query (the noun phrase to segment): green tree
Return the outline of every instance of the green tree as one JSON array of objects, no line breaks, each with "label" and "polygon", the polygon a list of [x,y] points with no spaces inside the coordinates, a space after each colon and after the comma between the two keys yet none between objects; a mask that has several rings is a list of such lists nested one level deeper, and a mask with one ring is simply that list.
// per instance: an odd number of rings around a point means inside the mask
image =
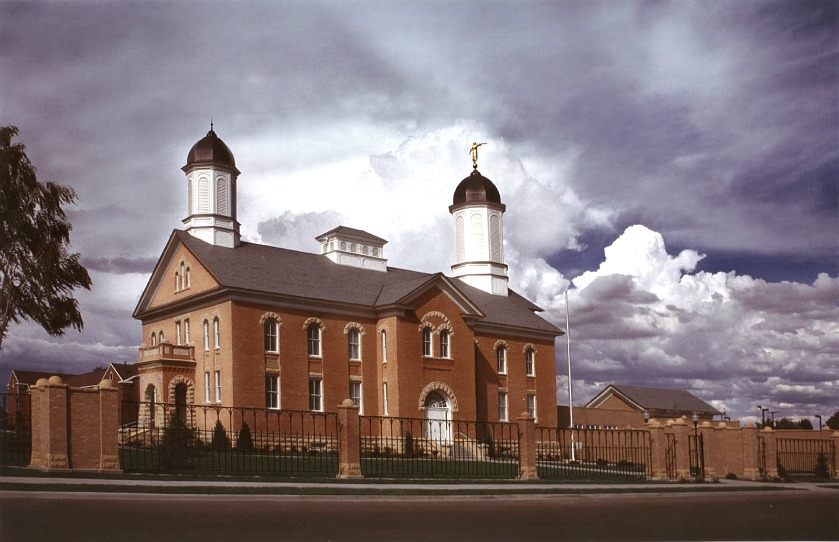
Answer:
[{"label": "green tree", "polygon": [[237,443],[237,450],[248,452],[253,451],[253,443],[250,429],[247,423],[243,422],[238,436]]},{"label": "green tree", "polygon": [[839,431],[839,410],[837,410],[825,423],[828,428]]},{"label": "green tree", "polygon": [[0,350],[11,322],[30,320],[40,324],[51,336],[62,336],[67,326],[82,330],[83,322],[76,300],[71,295],[74,289],[80,287],[90,290],[91,282],[89,274],[81,263],[79,254],[69,254],[68,249],[72,227],[62,206],[73,204],[77,198],[72,188],[38,180],[35,168],[27,157],[24,144],[11,142],[18,133],[17,126],[0,127]]}]

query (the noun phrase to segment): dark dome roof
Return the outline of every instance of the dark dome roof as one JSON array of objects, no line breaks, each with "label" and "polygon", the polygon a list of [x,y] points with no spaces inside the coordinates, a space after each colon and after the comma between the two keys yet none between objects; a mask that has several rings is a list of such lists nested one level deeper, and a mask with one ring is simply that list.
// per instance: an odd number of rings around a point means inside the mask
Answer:
[{"label": "dark dome roof", "polygon": [[502,205],[499,191],[493,183],[487,178],[482,175],[476,168],[471,174],[460,182],[455,191],[453,197],[453,206],[468,203],[492,203],[498,205]]},{"label": "dark dome roof", "polygon": [[187,158],[187,162],[183,169],[185,170],[195,164],[200,164],[211,163],[228,166],[238,173],[235,166],[235,160],[231,151],[227,145],[218,137],[212,128],[207,135],[196,143],[189,152]]}]

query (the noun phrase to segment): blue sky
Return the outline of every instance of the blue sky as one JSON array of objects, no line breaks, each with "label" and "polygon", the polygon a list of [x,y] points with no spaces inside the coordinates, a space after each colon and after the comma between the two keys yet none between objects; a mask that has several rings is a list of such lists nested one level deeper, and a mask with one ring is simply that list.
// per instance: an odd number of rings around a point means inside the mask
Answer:
[{"label": "blue sky", "polygon": [[564,328],[563,290],[571,284],[576,402],[584,402],[609,382],[687,389],[737,416],[755,416],[757,404],[770,405],[783,416],[829,415],[839,407],[839,3],[833,2],[219,2],[5,2],[0,5],[0,123],[16,125],[41,178],[73,186],[80,198],[72,213],[74,246],[93,275],[93,291],[79,293],[86,328],[55,340],[30,324],[13,327],[0,355],[0,372],[16,368],[73,371],[136,358],[141,326],[130,315],[165,241],[187,212],[182,167],[189,148],[207,132],[211,114],[220,137],[233,149],[240,170],[239,217],[245,239],[315,252],[315,236],[341,223],[385,237],[391,265],[446,272],[453,259],[451,222],[447,210],[455,185],[471,171],[468,148],[472,140],[485,141],[479,169],[497,184],[508,209],[504,225],[512,286],[546,308],[546,316]]}]

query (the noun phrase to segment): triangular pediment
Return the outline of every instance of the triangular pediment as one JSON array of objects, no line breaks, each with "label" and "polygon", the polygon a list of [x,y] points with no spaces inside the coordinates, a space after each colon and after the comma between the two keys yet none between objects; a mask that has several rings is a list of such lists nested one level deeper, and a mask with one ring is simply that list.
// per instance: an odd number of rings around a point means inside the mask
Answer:
[{"label": "triangular pediment", "polygon": [[144,314],[149,311],[170,305],[174,305],[202,293],[219,288],[221,283],[198,257],[182,240],[180,235],[189,235],[176,230],[171,235],[156,265],[142,294],[133,314],[135,318],[142,319]]},{"label": "triangular pediment", "polygon": [[417,299],[433,289],[437,290],[448,297],[461,311],[464,316],[478,318],[484,317],[485,315],[476,304],[469,299],[450,279],[441,273],[437,273],[428,277],[398,299],[394,304],[402,306],[410,306]]}]

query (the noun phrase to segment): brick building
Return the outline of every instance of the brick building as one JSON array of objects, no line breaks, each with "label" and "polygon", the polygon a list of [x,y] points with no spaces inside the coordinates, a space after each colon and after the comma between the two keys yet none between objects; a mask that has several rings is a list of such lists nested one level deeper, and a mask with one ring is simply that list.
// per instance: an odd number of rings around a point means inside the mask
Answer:
[{"label": "brick building", "polygon": [[554,339],[563,332],[536,314],[542,310],[509,288],[503,249],[503,205],[497,188],[475,168],[455,189],[450,210],[453,215],[456,251],[452,277],[389,267],[384,252],[385,240],[360,230],[340,226],[318,237],[320,255],[241,241],[237,219],[236,190],[239,173],[231,151],[212,129],[191,148],[184,168],[188,206],[184,231],[173,231],[133,314],[142,324],[144,342],[137,365],[140,395],[143,400],[183,404],[234,406],[292,410],[334,411],[344,398],[353,398],[363,414],[458,420],[507,421],[528,409],[541,425],[556,425]]}]

